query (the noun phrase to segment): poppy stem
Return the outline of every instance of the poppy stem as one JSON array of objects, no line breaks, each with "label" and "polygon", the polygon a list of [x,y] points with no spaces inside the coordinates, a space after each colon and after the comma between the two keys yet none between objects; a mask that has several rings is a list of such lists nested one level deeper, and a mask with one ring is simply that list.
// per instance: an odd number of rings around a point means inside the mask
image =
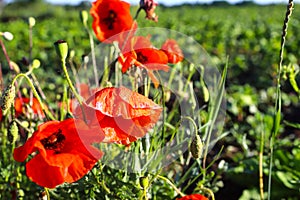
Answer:
[{"label": "poppy stem", "polygon": [[82,101],[80,96],[76,90],[71,80],[67,70],[66,63],[64,59],[61,59],[61,63],[63,70],[65,76],[68,84],[71,90],[75,96],[75,97],[78,101],[80,105],[82,105]]},{"label": "poppy stem", "polygon": [[46,197],[47,195],[47,200],[50,200],[50,194],[48,188],[43,188],[45,189]]},{"label": "poppy stem", "polygon": [[85,122],[87,121],[86,118],[84,110],[82,101],[81,97],[76,90],[70,78],[67,70],[66,63],[64,58],[62,58],[61,61],[62,67],[68,84],[71,90],[75,96],[75,97],[79,103],[83,116]]},{"label": "poppy stem", "polygon": [[178,193],[181,197],[186,196],[171,182],[168,178],[158,175],[157,174],[157,178],[159,178],[165,181]]},{"label": "poppy stem", "polygon": [[88,34],[90,43],[91,52],[92,62],[94,73],[95,78],[95,82],[97,89],[99,86],[99,78],[97,68],[96,60],[95,51],[95,47],[94,43],[93,36],[87,25],[85,24],[84,26]]},{"label": "poppy stem", "polygon": [[46,109],[45,108],[44,103],[43,105],[42,101],[31,80],[26,74],[22,73],[21,73],[17,75],[16,75],[12,81],[11,85],[12,84],[14,84],[17,80],[17,79],[21,77],[25,78],[25,79],[31,88],[33,93],[33,94],[38,101],[47,119],[55,120],[54,119],[54,118],[51,112],[50,112]]}]

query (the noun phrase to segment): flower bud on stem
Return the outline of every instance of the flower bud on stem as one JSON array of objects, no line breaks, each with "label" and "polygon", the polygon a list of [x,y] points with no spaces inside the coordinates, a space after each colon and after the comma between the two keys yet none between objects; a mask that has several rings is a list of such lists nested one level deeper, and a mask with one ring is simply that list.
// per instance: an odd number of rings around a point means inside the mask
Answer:
[{"label": "flower bud on stem", "polygon": [[54,43],[57,55],[59,56],[63,70],[65,76],[68,84],[71,90],[75,96],[75,97],[79,103],[80,106],[83,114],[85,120],[85,118],[84,110],[82,104],[82,99],[81,97],[76,90],[69,76],[66,65],[66,60],[68,53],[68,45],[66,41],[62,40],[58,40],[58,41]]}]

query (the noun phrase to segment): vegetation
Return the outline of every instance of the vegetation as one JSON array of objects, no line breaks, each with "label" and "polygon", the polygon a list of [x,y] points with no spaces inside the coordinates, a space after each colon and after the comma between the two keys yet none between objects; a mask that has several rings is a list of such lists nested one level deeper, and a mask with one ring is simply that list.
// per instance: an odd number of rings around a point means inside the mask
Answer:
[{"label": "vegetation", "polygon": [[[212,189],[216,199],[257,199],[269,196],[273,199],[298,199],[300,184],[300,137],[299,133],[300,121],[299,91],[297,91],[300,52],[298,47],[300,43],[300,15],[292,15],[288,26],[281,74],[278,75],[279,55],[281,44],[282,28],[286,13],[286,5],[274,5],[260,6],[253,3],[223,6],[224,2],[211,5],[184,5],[173,7],[158,6],[156,12],[159,16],[159,22],[145,20],[143,14],[137,19],[139,27],[162,27],[182,33],[195,39],[206,50],[214,64],[222,72],[228,65],[226,80],[226,116],[220,139],[208,153],[206,163],[211,165],[204,178],[199,160],[187,161],[192,158],[186,153],[160,172],[162,176],[167,177],[183,192],[187,194],[200,191],[205,194],[205,188]],[[55,102],[63,98],[65,83],[53,43],[60,39],[67,41],[70,49],[75,53],[72,62],[76,68],[80,67],[84,56],[91,52],[88,34],[80,20],[80,11],[89,9],[90,5],[83,3],[77,6],[64,6],[50,5],[41,1],[30,3],[22,1],[6,5],[0,17],[0,32],[8,31],[14,34],[14,40],[5,43],[6,50],[11,60],[17,63],[21,72],[26,72],[32,59],[37,59],[42,63],[35,73],[51,107],[57,107]],[[56,199],[70,198],[75,199],[138,199],[143,191],[139,182],[141,178],[139,174],[123,172],[98,163],[89,174],[74,184],[61,186],[50,191],[51,198]],[[18,195],[26,199],[34,199],[41,194],[42,188],[31,182],[25,175],[24,165],[13,161],[12,150],[15,146],[4,138],[7,133],[5,124],[1,122],[0,142],[2,147],[0,168],[0,198],[9,199]],[[173,186],[163,179],[154,180],[155,174],[142,174],[153,181],[149,192],[153,199],[171,199],[176,197]],[[280,87],[282,103],[280,126],[273,145],[269,142],[274,130],[274,117],[279,108],[275,107],[277,91],[276,82],[278,76],[282,77]],[[0,62],[4,83],[8,83],[11,73],[4,54],[0,53]],[[36,23],[32,30],[32,41],[28,23],[28,17],[35,17]],[[269,171],[270,147],[273,147],[273,169]],[[202,91],[197,93],[198,100],[206,106]],[[272,177],[272,188],[268,195],[268,175]],[[204,120],[209,117],[209,111],[206,107],[202,112]],[[31,122],[27,129],[36,129],[36,122]],[[200,86],[199,78],[195,75],[191,79]],[[24,87],[21,92],[28,95],[29,87]],[[133,14],[139,7],[132,7]],[[296,3],[294,13],[299,11]],[[91,28],[91,18],[87,25]],[[96,45],[101,43],[94,38]],[[177,121],[175,116],[170,122]],[[260,178],[261,167],[263,173]],[[23,124],[25,119],[20,119]]]}]

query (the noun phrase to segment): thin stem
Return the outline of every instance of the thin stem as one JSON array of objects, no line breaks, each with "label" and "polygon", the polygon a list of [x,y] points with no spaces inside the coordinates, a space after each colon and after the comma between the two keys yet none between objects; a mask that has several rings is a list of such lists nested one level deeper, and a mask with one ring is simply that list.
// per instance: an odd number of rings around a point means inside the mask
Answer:
[{"label": "thin stem", "polygon": [[95,82],[97,89],[99,86],[99,80],[97,68],[95,53],[94,42],[93,37],[90,31],[87,26],[85,27],[88,33],[89,37],[90,44],[91,50],[92,62],[95,78]]},{"label": "thin stem", "polygon": [[273,159],[274,143],[279,130],[281,118],[281,85],[280,81],[281,81],[282,66],[284,49],[287,33],[288,25],[293,8],[294,5],[293,0],[289,0],[283,26],[281,40],[281,46],[279,56],[279,63],[277,71],[277,77],[276,94],[275,111],[273,119],[273,123],[272,132],[270,140],[270,161],[269,166],[268,187],[268,200],[272,199],[271,198],[271,191],[272,177]]},{"label": "thin stem", "polygon": [[47,200],[50,200],[50,196],[49,189],[47,188],[43,188],[45,189],[46,197],[47,195]]},{"label": "thin stem", "polygon": [[165,181],[178,193],[181,197],[186,196],[171,182],[168,178],[158,175],[157,174],[157,178],[159,178]]},{"label": "thin stem", "polygon": [[11,64],[10,59],[7,53],[6,49],[2,40],[0,38],[0,44],[2,48],[2,50],[7,61],[11,71],[13,71],[13,68]]},{"label": "thin stem", "polygon": [[[0,38],[0,44],[2,48],[2,50],[6,59],[8,64],[11,71],[14,71],[13,66],[12,67],[11,62],[6,50],[5,46],[2,40]],[[16,88],[18,87],[18,83],[16,82],[14,83]],[[18,93],[18,95],[21,99],[21,94],[19,90]]]},{"label": "thin stem", "polygon": [[82,101],[81,97],[76,90],[69,76],[67,69],[65,60],[62,59],[61,62],[64,73],[65,76],[68,84],[71,90],[75,96],[75,97],[80,104],[81,105],[82,105]]},{"label": "thin stem", "polygon": [[[264,191],[263,174],[263,157],[264,141],[265,143],[264,138],[264,133],[262,130],[261,135],[260,147],[259,156],[259,180],[260,196],[261,200],[265,199],[264,198]],[[264,129],[265,128],[261,129],[264,130]]]},{"label": "thin stem", "polygon": [[13,85],[16,82],[19,77],[21,77],[25,78],[25,79],[31,88],[33,93],[33,94],[38,101],[46,117],[46,118],[54,120],[54,118],[51,113],[47,110],[42,102],[42,101],[33,84],[31,80],[26,74],[21,73],[17,75],[16,75],[13,80],[12,83]]},{"label": "thin stem", "polygon": [[212,192],[213,191],[208,188],[204,187],[202,188],[201,189],[201,190],[209,194],[212,200],[215,200],[214,193]]}]

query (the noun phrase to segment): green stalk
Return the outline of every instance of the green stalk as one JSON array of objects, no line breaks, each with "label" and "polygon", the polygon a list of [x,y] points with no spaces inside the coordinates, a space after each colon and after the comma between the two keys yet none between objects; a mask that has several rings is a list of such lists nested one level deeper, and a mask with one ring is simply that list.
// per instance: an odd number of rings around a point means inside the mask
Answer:
[{"label": "green stalk", "polygon": [[282,69],[283,55],[286,38],[289,20],[292,13],[293,7],[294,5],[293,0],[289,0],[289,2],[287,6],[287,9],[283,26],[282,33],[281,42],[281,46],[279,56],[279,63],[277,71],[277,78],[276,93],[275,112],[273,118],[273,124],[270,141],[270,154],[268,182],[268,200],[272,199],[271,198],[271,193],[272,175],[273,161],[274,143],[276,139],[277,133],[278,135],[280,125],[281,117],[281,77]]},{"label": "green stalk", "polygon": [[181,197],[186,196],[171,182],[168,178],[158,175],[156,177],[161,179],[165,181],[178,193]]},{"label": "green stalk", "polygon": [[11,84],[14,84],[19,77],[21,77],[25,78],[25,79],[30,87],[31,87],[33,94],[38,101],[47,119],[55,120],[54,119],[54,118],[52,114],[46,109],[45,108],[44,104],[43,104],[41,99],[34,86],[31,80],[26,74],[21,73],[17,75],[16,75],[13,80]]}]

